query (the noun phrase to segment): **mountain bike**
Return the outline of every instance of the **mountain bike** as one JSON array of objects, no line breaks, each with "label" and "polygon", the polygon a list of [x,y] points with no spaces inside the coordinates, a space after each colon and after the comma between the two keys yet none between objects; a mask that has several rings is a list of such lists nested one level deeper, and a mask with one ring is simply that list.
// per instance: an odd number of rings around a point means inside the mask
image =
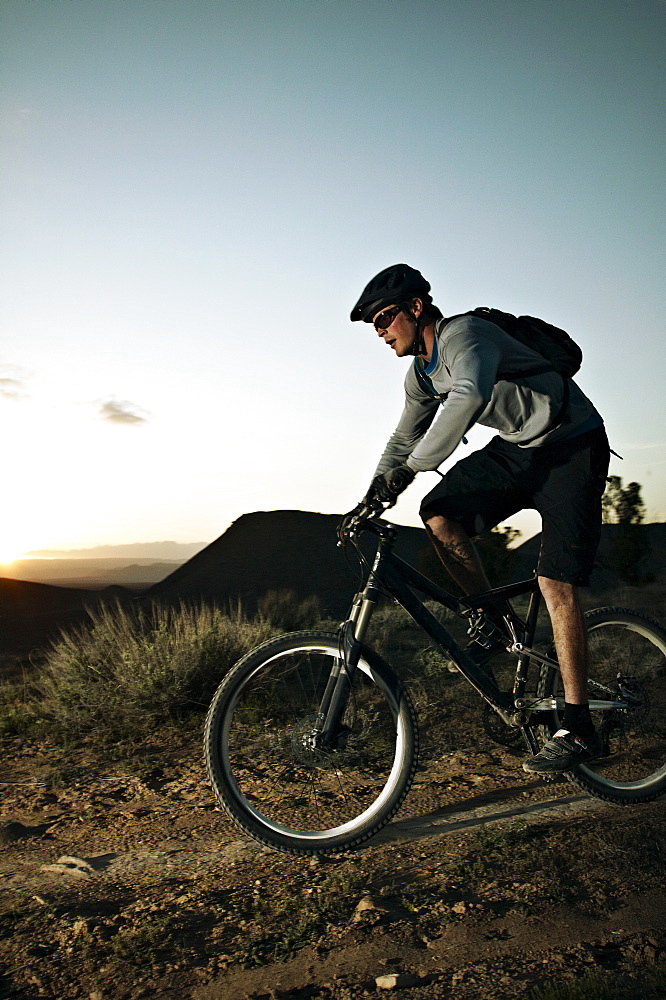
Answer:
[{"label": "mountain bike", "polygon": [[[398,528],[378,516],[386,509],[375,500],[360,511],[349,525],[348,537],[365,562],[366,574],[346,620],[337,632],[303,631],[279,636],[261,644],[238,661],[224,677],[210,705],[205,726],[205,752],[209,779],[218,802],[241,830],[263,844],[282,851],[304,855],[326,854],[350,849],[375,835],[394,815],[407,795],[417,767],[418,731],[416,714],[407,688],[389,664],[364,642],[374,608],[387,597],[397,601],[483,700],[499,742],[521,740],[530,755],[559,728],[565,701],[553,641],[535,642],[541,597],[536,577],[459,599],[441,588],[393,553]],[[651,801],[666,792],[666,630],[642,614],[621,608],[605,607],[585,613],[589,650],[589,701],[594,722],[604,738],[603,756],[566,772],[566,777],[590,794],[613,803],[625,804]],[[463,618],[471,641],[489,647],[502,637],[505,650],[517,657],[512,690],[502,690],[489,664],[479,665],[420,597]],[[358,540],[364,531],[376,538],[374,562],[366,561]],[[486,612],[505,601],[504,634]],[[521,618],[510,602],[524,594],[529,599]],[[538,668],[533,692],[528,685],[529,668]]]}]

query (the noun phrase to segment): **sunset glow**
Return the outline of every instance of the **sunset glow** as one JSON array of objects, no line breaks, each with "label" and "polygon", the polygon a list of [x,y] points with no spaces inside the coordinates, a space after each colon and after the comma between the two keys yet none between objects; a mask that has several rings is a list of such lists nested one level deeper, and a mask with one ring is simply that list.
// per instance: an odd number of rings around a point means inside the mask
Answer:
[{"label": "sunset glow", "polygon": [[[666,433],[660,411],[662,360],[663,83],[660,5],[526,3],[522,0],[406,4],[189,2],[80,4],[41,2],[2,4],[0,144],[5,150],[0,258],[3,312],[0,328],[0,418],[3,428],[2,560],[36,548],[69,548],[157,540],[213,540],[245,512],[288,508],[342,514],[362,497],[401,409],[406,362],[383,350],[371,328],[349,322],[349,310],[373,273],[403,260],[428,276],[437,306],[448,316],[481,305],[540,316],[570,331],[584,352],[578,383],[603,416],[614,451],[610,473],[642,484],[649,519],[666,519]],[[419,525],[418,504],[438,476],[421,474],[391,514],[397,522]],[[475,429],[442,471],[489,438]],[[509,522],[529,534],[539,527],[534,515],[522,514]]]}]

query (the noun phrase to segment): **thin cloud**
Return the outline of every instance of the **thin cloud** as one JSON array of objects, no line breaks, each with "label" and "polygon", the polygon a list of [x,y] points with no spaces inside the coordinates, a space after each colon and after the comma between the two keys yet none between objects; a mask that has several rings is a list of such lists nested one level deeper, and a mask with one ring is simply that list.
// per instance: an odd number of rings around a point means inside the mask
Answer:
[{"label": "thin cloud", "polygon": [[147,422],[147,415],[141,409],[131,402],[111,399],[100,404],[99,413],[100,417],[107,422],[114,424],[129,425],[137,426]]},{"label": "thin cloud", "polygon": [[9,128],[16,132],[20,132],[38,120],[41,116],[40,110],[36,108],[16,106],[9,106],[3,115],[4,121]]},{"label": "thin cloud", "polygon": [[16,366],[10,365],[2,365],[0,368],[0,397],[14,401],[18,401],[27,397],[26,385],[27,375],[26,371]]},{"label": "thin cloud", "polygon": [[22,383],[16,379],[0,377],[0,395],[8,399],[17,400],[21,398],[25,395]]}]

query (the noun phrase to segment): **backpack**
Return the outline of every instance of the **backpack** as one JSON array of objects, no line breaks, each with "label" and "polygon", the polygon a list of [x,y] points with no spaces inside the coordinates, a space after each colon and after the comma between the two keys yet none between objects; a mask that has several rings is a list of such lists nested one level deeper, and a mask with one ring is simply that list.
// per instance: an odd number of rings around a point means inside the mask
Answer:
[{"label": "backpack", "polygon": [[[580,368],[582,360],[582,350],[566,332],[538,318],[529,316],[516,316],[493,308],[485,307],[478,307],[470,312],[455,315],[447,320],[447,326],[452,320],[468,315],[484,319],[495,324],[508,334],[539,354],[544,358],[544,365],[525,371],[499,371],[496,379],[510,381],[519,378],[554,371],[562,375],[565,380],[572,377]],[[424,372],[419,358],[414,358],[414,369],[421,387],[437,398],[441,398]]]},{"label": "backpack", "polygon": [[[448,318],[447,323],[464,315],[474,316],[492,322],[508,334],[544,358],[544,365],[525,371],[497,371],[497,381],[503,380],[510,381],[529,376],[554,371],[562,376],[564,383],[564,393],[561,407],[545,431],[550,431],[561,423],[567,410],[570,395],[568,381],[580,368],[582,361],[582,350],[566,332],[538,318],[529,316],[515,316],[490,307],[478,307],[474,310]],[[430,379],[421,368],[420,358],[414,357],[414,370],[421,388],[444,404],[448,394],[437,393]],[[537,437],[546,432],[542,430]]]},{"label": "backpack", "polygon": [[[549,365],[543,372],[553,370],[570,379],[580,369],[582,361],[582,350],[565,331],[552,325],[541,319],[529,316],[516,316],[493,308],[479,307],[464,314],[481,318],[493,323],[526,346],[545,358]],[[513,373],[503,373],[501,377],[508,380],[521,376],[519,372]]]}]

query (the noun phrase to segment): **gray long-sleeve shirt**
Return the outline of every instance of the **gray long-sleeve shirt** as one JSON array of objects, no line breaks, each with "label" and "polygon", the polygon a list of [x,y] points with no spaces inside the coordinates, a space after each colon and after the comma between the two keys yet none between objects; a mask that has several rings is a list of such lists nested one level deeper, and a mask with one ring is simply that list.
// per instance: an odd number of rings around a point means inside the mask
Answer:
[{"label": "gray long-sleeve shirt", "polygon": [[[569,437],[598,411],[575,383],[568,379],[570,396],[564,421],[549,430],[563,403],[564,379],[555,372],[529,375],[529,371],[543,366],[544,358],[487,320],[470,316],[461,316],[448,323],[443,319],[436,323],[437,360],[429,375],[436,392],[449,394],[442,405],[422,388],[411,364],[405,379],[405,406],[396,429],[389,440],[375,473],[381,474],[405,461],[416,471],[434,470],[454,451],[469,428],[476,423],[496,429],[503,439],[524,447],[539,447]],[[497,380],[497,373],[523,371],[527,374],[516,381]]]}]

